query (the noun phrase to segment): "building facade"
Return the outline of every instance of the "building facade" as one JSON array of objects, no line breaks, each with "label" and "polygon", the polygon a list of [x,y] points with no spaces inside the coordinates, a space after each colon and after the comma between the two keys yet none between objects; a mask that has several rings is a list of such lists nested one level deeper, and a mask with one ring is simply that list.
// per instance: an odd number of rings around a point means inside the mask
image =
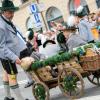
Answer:
[{"label": "building facade", "polygon": [[[43,27],[49,28],[49,25],[50,21],[56,20],[54,21],[61,22],[66,21],[68,16],[69,16],[70,13],[74,12],[75,9],[80,5],[86,6],[90,12],[94,12],[98,9],[100,9],[100,0],[13,0],[14,4],[20,7],[20,10],[16,12],[15,11],[15,15],[14,19],[13,19],[16,24],[17,25],[19,26],[23,33],[24,34],[29,27],[35,28],[34,27],[34,23],[33,25],[34,21],[31,19],[34,18],[30,16],[34,16],[32,15],[34,14],[30,13],[29,6],[30,5],[34,2],[35,3],[43,3],[44,5],[44,10],[43,10],[41,14],[40,12],[40,19],[42,22]],[[41,6],[40,11],[42,8]]]}]

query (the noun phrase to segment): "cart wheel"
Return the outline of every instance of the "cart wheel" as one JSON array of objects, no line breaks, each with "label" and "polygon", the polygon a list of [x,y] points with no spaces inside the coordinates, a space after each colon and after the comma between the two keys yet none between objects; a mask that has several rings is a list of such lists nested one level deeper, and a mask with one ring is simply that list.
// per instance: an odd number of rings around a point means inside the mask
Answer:
[{"label": "cart wheel", "polygon": [[67,69],[63,69],[60,73],[58,77],[58,83],[59,87],[64,95],[72,99],[79,98],[81,95],[82,97],[84,87],[84,83],[83,79],[81,75],[76,69],[72,68],[65,68]]},{"label": "cart wheel", "polygon": [[88,76],[87,77],[89,81],[95,85],[96,85],[100,86],[100,70],[94,72],[90,72],[90,75]]},{"label": "cart wheel", "polygon": [[40,82],[34,84],[32,89],[33,95],[34,96],[36,100],[49,100],[49,89],[44,83]]}]

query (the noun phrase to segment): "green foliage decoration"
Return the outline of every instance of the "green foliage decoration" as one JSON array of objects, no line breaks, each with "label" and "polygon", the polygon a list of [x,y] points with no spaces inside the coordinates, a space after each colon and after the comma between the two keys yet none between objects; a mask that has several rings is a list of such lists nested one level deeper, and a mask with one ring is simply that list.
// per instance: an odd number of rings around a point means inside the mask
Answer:
[{"label": "green foliage decoration", "polygon": [[31,66],[31,69],[28,70],[38,70],[36,69],[40,68],[44,66],[43,61],[38,61],[34,62]]},{"label": "green foliage decoration", "polygon": [[85,52],[83,48],[81,47],[79,47],[76,51],[77,56],[80,56],[85,55]]},{"label": "green foliage decoration", "polygon": [[72,58],[72,54],[70,52],[66,52],[60,55],[58,54],[47,59],[43,61],[38,61],[34,62],[31,66],[31,70],[37,70],[39,68],[44,67],[50,65],[55,65],[64,61],[68,61]]},{"label": "green foliage decoration", "polygon": [[32,64],[30,70],[38,70],[36,69],[40,68],[50,65],[55,65],[64,61],[68,61],[75,56],[77,56],[78,57],[86,54],[86,49],[89,48],[93,48],[95,44],[99,49],[100,45],[100,42],[95,42],[97,43],[92,44],[94,43],[87,44],[83,46],[78,47],[74,50],[70,52],[68,52],[60,53],[54,56],[50,57],[47,59],[43,61],[37,61]]},{"label": "green foliage decoration", "polygon": [[64,85],[64,91],[66,91],[70,92],[75,91],[75,90],[77,87],[77,80],[76,76],[69,75],[67,76],[63,79]]},{"label": "green foliage decoration", "polygon": [[35,88],[35,92],[34,90],[35,94],[34,92],[35,96],[39,99],[37,100],[45,100],[46,96],[46,94],[44,93],[46,93],[45,89],[42,85],[38,84]]},{"label": "green foliage decoration", "polygon": [[93,48],[94,46],[94,44],[92,43],[88,43],[90,44],[86,44],[84,47],[83,45],[84,49],[85,50],[88,48]]},{"label": "green foliage decoration", "polygon": [[99,41],[95,43],[96,47],[99,48],[100,48],[100,41]]}]

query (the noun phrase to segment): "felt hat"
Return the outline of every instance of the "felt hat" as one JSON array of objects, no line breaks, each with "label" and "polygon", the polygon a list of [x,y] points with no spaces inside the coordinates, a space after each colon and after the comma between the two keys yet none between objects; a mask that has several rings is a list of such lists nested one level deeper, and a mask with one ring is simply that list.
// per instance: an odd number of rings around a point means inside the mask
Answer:
[{"label": "felt hat", "polygon": [[34,32],[32,28],[29,28],[28,31],[28,39],[31,40],[32,40],[34,36]]},{"label": "felt hat", "polygon": [[62,28],[64,29],[60,31],[69,30],[74,30],[78,28],[76,27],[75,23],[76,25],[75,20],[75,16],[72,15],[68,17],[67,22],[63,23],[64,28]]},{"label": "felt hat", "polygon": [[79,6],[76,11],[76,15],[79,17],[83,17],[83,16],[87,15],[87,13],[85,7],[81,6]]},{"label": "felt hat", "polygon": [[19,7],[15,7],[12,1],[8,0],[3,0],[2,2],[2,6],[0,8],[1,11],[8,11],[8,10],[12,11],[16,11],[20,8]]}]

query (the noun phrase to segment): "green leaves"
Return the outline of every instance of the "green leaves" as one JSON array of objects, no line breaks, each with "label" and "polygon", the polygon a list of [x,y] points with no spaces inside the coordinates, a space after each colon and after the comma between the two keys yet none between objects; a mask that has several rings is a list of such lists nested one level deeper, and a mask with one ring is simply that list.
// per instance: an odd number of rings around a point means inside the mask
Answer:
[{"label": "green leaves", "polygon": [[99,48],[100,48],[100,41],[99,41],[94,44]]},{"label": "green leaves", "polygon": [[85,54],[85,52],[83,48],[82,47],[78,47],[80,48],[77,48],[76,53],[77,56],[81,56]]},{"label": "green leaves", "polygon": [[85,51],[87,48],[93,48],[93,46],[94,48],[93,43],[91,43],[84,46]]},{"label": "green leaves", "polygon": [[32,64],[31,67],[32,70],[37,70],[39,68],[44,67],[50,65],[55,65],[64,61],[68,61],[72,58],[72,54],[68,52],[64,52],[66,53],[62,53],[61,55],[58,54],[43,61],[37,61]]},{"label": "green leaves", "polygon": [[38,100],[45,100],[46,96],[45,92],[46,92],[44,87],[42,85],[38,84],[35,88],[35,96],[38,97]]},{"label": "green leaves", "polygon": [[43,61],[38,61],[34,62],[31,66],[32,71],[33,70],[38,70],[36,69],[40,68],[44,66],[43,64]]},{"label": "green leaves", "polygon": [[75,91],[75,90],[77,86],[77,78],[74,76],[69,75],[67,76],[63,79],[64,85],[64,90],[66,91],[67,90],[69,92]]},{"label": "green leaves", "polygon": [[95,44],[99,49],[100,45],[100,42],[95,42],[97,43],[92,44],[94,43],[87,44],[83,46],[77,47],[74,51],[70,52],[64,52],[63,54],[63,52],[54,56],[51,57],[43,61],[38,61],[34,62],[31,66],[31,67],[30,71],[31,69],[34,70],[38,70],[36,69],[40,68],[50,65],[55,65],[64,61],[68,61],[72,58],[76,56],[81,56],[86,54],[86,49],[89,48],[93,48]]}]

